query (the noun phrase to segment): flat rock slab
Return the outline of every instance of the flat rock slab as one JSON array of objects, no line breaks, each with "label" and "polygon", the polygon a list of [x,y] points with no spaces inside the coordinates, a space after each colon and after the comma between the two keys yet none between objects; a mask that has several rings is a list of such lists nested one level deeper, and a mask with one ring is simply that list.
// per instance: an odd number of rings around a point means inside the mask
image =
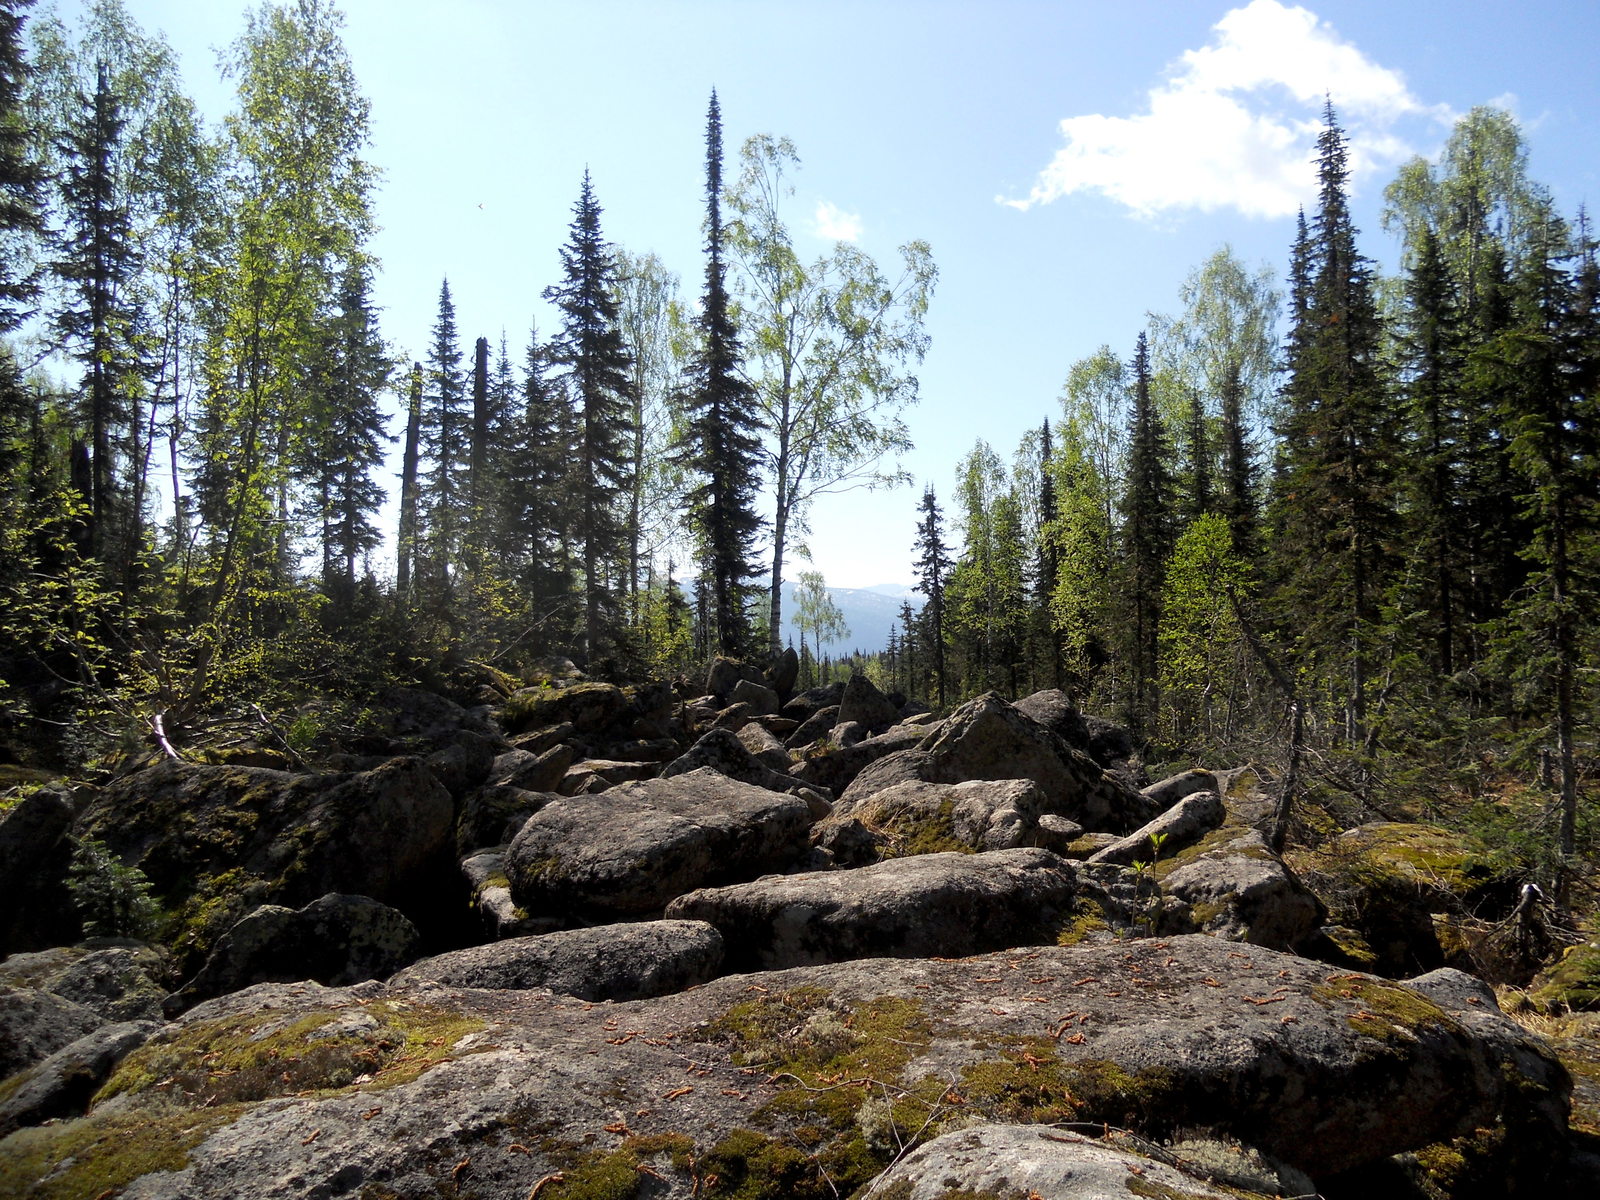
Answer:
[{"label": "flat rock slab", "polygon": [[419,961],[395,977],[396,984],[430,981],[457,987],[505,989],[542,989],[591,1001],[643,999],[673,993],[715,979],[724,960],[724,940],[714,927],[701,921],[665,920],[600,926],[510,939],[497,943],[450,952]]},{"label": "flat rock slab", "polygon": [[976,1124],[1110,1123],[1154,1140],[1194,1127],[1241,1142],[1316,1179],[1485,1128],[1518,1146],[1506,1193],[1537,1195],[1565,1131],[1568,1080],[1549,1050],[1452,973],[1429,979],[1427,993],[1302,959],[1200,936],[1003,952],[955,961],[876,959],[721,979],[673,997],[600,1005],[541,992],[401,986],[264,985],[199,1006],[127,1058],[88,1117],[12,1134],[0,1147],[0,1194],[19,1194],[46,1177],[57,1195],[91,1195],[113,1186],[124,1199],[430,1195],[450,1186],[485,1200],[522,1200],[558,1172],[574,1195],[608,1177],[634,1183],[648,1166],[651,1197],[701,1197],[713,1173],[732,1195],[822,1197],[861,1189],[886,1168],[898,1147]]},{"label": "flat rock slab", "polygon": [[807,852],[811,812],[804,799],[731,780],[706,768],[675,777],[621,785],[600,795],[555,800],[528,819],[507,850],[506,865],[513,896],[529,914],[583,917],[636,916],[659,911],[673,898],[705,885],[747,880],[789,865]]},{"label": "flat rock slab", "polygon": [[1077,891],[1073,868],[1050,851],[1015,849],[978,854],[940,853],[893,859],[860,869],[774,876],[744,884],[692,892],[668,905],[668,917],[705,920],[718,928],[727,944],[731,970],[774,969],[884,955],[903,957],[965,955],[1053,939]]}]

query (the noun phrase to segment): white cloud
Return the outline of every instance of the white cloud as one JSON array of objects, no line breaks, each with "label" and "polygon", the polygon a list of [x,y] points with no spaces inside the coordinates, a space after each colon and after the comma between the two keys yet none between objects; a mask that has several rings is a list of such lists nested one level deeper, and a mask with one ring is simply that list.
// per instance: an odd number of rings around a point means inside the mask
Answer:
[{"label": "white cloud", "polygon": [[859,214],[845,212],[830,201],[820,200],[814,213],[813,230],[816,236],[825,240],[854,242],[859,240],[863,226]]},{"label": "white cloud", "polygon": [[1145,217],[1182,209],[1213,210],[1231,208],[1251,217],[1287,216],[1314,197],[1316,184],[1313,157],[1325,97],[1330,97],[1350,139],[1350,166],[1356,177],[1393,164],[1414,151],[1391,127],[1402,118],[1451,119],[1445,106],[1426,106],[1412,94],[1399,72],[1377,65],[1309,10],[1270,0],[1253,0],[1223,15],[1206,47],[1184,52],[1164,82],[1149,91],[1147,110],[1130,117],[1089,115],[1066,118],[1059,123],[1065,142],[1025,198],[999,200],[1021,211],[1081,191],[1098,191]]}]

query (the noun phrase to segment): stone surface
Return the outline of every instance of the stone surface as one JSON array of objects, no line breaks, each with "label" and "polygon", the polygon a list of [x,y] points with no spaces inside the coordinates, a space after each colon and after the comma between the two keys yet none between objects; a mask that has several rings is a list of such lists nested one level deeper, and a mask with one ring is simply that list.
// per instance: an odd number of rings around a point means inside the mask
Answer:
[{"label": "stone surface", "polygon": [[914,749],[890,754],[862,770],[841,798],[845,811],[860,798],[907,779],[952,783],[975,779],[1031,779],[1045,792],[1048,811],[1061,814],[1091,829],[1127,833],[1155,815],[1153,807],[1137,791],[1107,772],[992,691],[958,708]]},{"label": "stone surface", "polygon": [[571,724],[579,735],[601,730],[622,714],[628,706],[628,700],[620,687],[602,682],[580,682],[557,687],[524,688],[511,696],[499,712],[500,723],[510,734],[552,725]]},{"label": "stone surface", "polygon": [[732,703],[747,705],[753,716],[776,715],[781,707],[777,692],[764,684],[747,679],[741,679],[735,685],[729,697]]},{"label": "stone surface", "polygon": [[416,957],[419,939],[415,926],[399,911],[364,896],[329,894],[298,910],[266,904],[239,921],[218,941],[200,971],[166,1001],[169,1015],[204,1000],[263,982],[290,982],[309,979],[336,986],[389,976]]},{"label": "stone surface", "polygon": [[1219,830],[1189,849],[1156,864],[1152,872],[1167,900],[1161,926],[1180,931],[1200,930],[1224,938],[1282,950],[1306,944],[1322,923],[1325,912],[1320,902],[1282,860],[1271,854],[1259,832],[1229,826]]},{"label": "stone surface", "polygon": [[628,1001],[669,994],[716,978],[725,955],[722,937],[712,926],[700,921],[665,920],[601,926],[511,939],[484,946],[463,949],[420,960],[394,977],[396,986],[428,980],[456,987],[507,989],[543,989],[592,1001]]},{"label": "stone surface", "polygon": [[736,735],[741,743],[753,758],[769,769],[781,773],[787,773],[791,764],[788,752],[780,740],[760,724],[753,722],[744,726]]},{"label": "stone surface", "polygon": [[108,1023],[100,1014],[85,1006],[37,988],[0,985],[0,1080],[40,1061],[92,1031]]},{"label": "stone surface", "polygon": [[503,939],[548,932],[560,927],[560,923],[549,917],[531,917],[517,906],[510,890],[509,880],[505,870],[505,845],[478,851],[463,858],[460,865],[462,874],[468,885],[471,904],[483,922],[484,931],[491,939]]},{"label": "stone surface", "polygon": [[788,736],[785,741],[786,746],[792,749],[801,749],[828,737],[837,722],[838,705],[831,705],[817,710],[801,720],[797,726]]},{"label": "stone surface", "polygon": [[27,794],[0,815],[0,955],[40,949],[77,936],[78,921],[64,882],[73,848],[67,835],[73,820],[73,807],[63,790],[49,786]]},{"label": "stone surface", "polygon": [[799,657],[793,647],[789,646],[777,655],[769,667],[768,672],[770,686],[777,692],[780,698],[786,702],[792,694],[799,675],[800,665]]},{"label": "stone surface", "polygon": [[526,791],[539,792],[553,792],[573,760],[574,754],[569,744],[556,743],[537,753],[530,750],[512,750],[498,756],[493,762],[490,780],[494,785],[511,787]]},{"label": "stone surface", "polygon": [[132,1021],[106,1025],[82,1036],[26,1070],[0,1101],[0,1139],[19,1127],[84,1113],[93,1095],[127,1054],[145,1042],[161,1025],[156,1021]]},{"label": "stone surface", "polygon": [[927,736],[928,730],[918,727],[901,724],[892,727],[881,735],[863,740],[850,747],[842,747],[806,758],[789,768],[789,774],[806,784],[825,788],[835,795],[841,795],[865,767],[892,753],[916,747]]},{"label": "stone surface", "polygon": [[809,689],[793,696],[784,705],[781,714],[803,723],[823,709],[837,707],[842,700],[845,684],[839,680],[829,684]]},{"label": "stone surface", "polygon": [[846,684],[839,703],[838,723],[858,722],[869,734],[883,733],[898,721],[898,711],[864,673],[854,672]]},{"label": "stone surface", "polygon": [[680,897],[667,907],[668,917],[705,920],[719,929],[728,947],[728,967],[733,970],[773,969],[883,955],[903,957],[965,955],[1052,939],[1073,899],[1076,881],[1071,868],[1055,855],[1035,848],[975,854],[941,853],[887,861],[853,870],[769,877],[745,884],[699,890]]},{"label": "stone surface", "polygon": [[1046,799],[1037,785],[1028,780],[1001,780],[943,784],[910,781],[891,786],[864,799],[823,823],[857,820],[875,835],[881,858],[945,851],[972,851],[1010,849],[1034,844],[1039,815]]},{"label": "stone surface", "polygon": [[735,732],[727,729],[713,729],[701,737],[689,750],[660,770],[660,778],[668,779],[707,769],[734,780],[772,791],[797,792],[802,786],[810,786],[815,792],[820,789],[772,768],[752,754]]},{"label": "stone surface", "polygon": [[715,657],[709,666],[706,683],[706,692],[725,703],[732,699],[734,691],[741,681],[763,686],[767,683],[760,669],[752,665],[726,657]]},{"label": "stone surface", "polygon": [[1134,832],[1091,856],[1091,862],[1130,865],[1136,861],[1154,862],[1160,857],[1169,857],[1201,840],[1205,835],[1220,827],[1227,816],[1220,794],[1214,791],[1194,791],[1183,795],[1157,817]]},{"label": "stone surface", "polygon": [[41,989],[86,1007],[108,1023],[161,1018],[162,1000],[168,989],[162,985],[170,965],[163,951],[130,939],[96,938],[71,946],[58,947],[34,953],[13,955],[0,964],[0,985]]},{"label": "stone surface", "polygon": [[1482,1129],[1515,1145],[1500,1194],[1543,1195],[1564,1134],[1567,1078],[1543,1044],[1486,1004],[1465,1004],[1294,957],[1201,936],[1067,948],[1046,946],[948,962],[877,959],[722,979],[674,996],[605,1006],[537,991],[481,990],[418,984],[327,989],[312,985],[264,985],[199,1006],[125,1059],[108,1086],[118,1092],[84,1118],[17,1132],[0,1144],[0,1179],[50,1179],[57,1195],[94,1195],[110,1186],[122,1200],[422,1196],[448,1188],[486,1200],[523,1200],[554,1174],[576,1195],[647,1195],[680,1200],[703,1196],[710,1173],[733,1195],[806,1198],[858,1193],[888,1166],[902,1144],[983,1123],[1123,1128],[1157,1143],[1177,1129],[1202,1128],[1308,1174],[1315,1182]]},{"label": "stone surface", "polygon": [[787,866],[806,852],[811,815],[805,800],[740,782],[703,768],[682,775],[619,786],[599,796],[562,798],[528,818],[505,857],[514,897],[533,916],[638,916],[658,910],[675,897],[702,885],[746,879]]},{"label": "stone surface", "polygon": [[476,849],[507,844],[526,819],[558,796],[554,791],[531,791],[510,785],[490,784],[470,794],[463,803],[457,820],[455,845],[458,855],[465,855]]}]

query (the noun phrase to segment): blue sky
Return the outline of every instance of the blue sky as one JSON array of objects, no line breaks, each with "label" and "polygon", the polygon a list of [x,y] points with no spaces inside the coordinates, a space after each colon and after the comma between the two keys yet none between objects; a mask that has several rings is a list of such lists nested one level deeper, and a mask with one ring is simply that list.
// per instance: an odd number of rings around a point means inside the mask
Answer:
[{"label": "blue sky", "polygon": [[[1531,175],[1549,185],[1564,213],[1600,200],[1600,2],[1340,3],[1008,2],[586,2],[346,0],[346,42],[374,115],[370,159],[385,172],[377,203],[384,333],[408,357],[422,356],[443,276],[449,276],[464,339],[507,333],[516,355],[532,317],[554,328],[538,294],[558,276],[560,247],[585,167],[592,172],[607,237],[634,252],[654,251],[699,294],[703,116],[710,88],[719,90],[730,159],[745,136],[764,131],[793,138],[803,161],[789,222],[803,248],[823,253],[827,235],[849,234],[887,267],[903,241],[926,238],[940,267],[919,405],[908,414],[917,449],[905,460],[917,487],[820,502],[812,516],[814,562],[834,586],[908,582],[916,496],[924,480],[948,495],[957,459],[983,436],[1008,460],[1023,432],[1055,413],[1068,367],[1104,343],[1126,356],[1150,312],[1173,309],[1181,279],[1221,244],[1283,271],[1298,203],[1312,200],[1311,146],[1325,91],[1352,135],[1356,216],[1366,254],[1390,265],[1396,251],[1378,224],[1382,188],[1405,157],[1436,152],[1456,114],[1497,102],[1521,118],[1531,149]],[[180,55],[190,91],[214,119],[231,103],[212,50],[238,36],[244,8],[207,0],[126,0],[145,30],[163,30]]]}]

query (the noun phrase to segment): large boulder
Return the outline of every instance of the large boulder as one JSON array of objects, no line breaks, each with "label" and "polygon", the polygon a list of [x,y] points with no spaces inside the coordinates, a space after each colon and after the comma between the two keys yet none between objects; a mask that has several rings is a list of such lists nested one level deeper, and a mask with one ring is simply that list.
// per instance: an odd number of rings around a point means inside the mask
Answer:
[{"label": "large boulder", "polygon": [[529,914],[591,918],[638,916],[660,910],[673,898],[700,886],[746,879],[789,866],[807,851],[811,813],[805,800],[740,782],[703,767],[682,775],[623,785],[598,795],[557,799],[529,818],[507,851],[506,866],[514,898]]},{"label": "large boulder", "polygon": [[1308,945],[1322,923],[1326,912],[1317,898],[1282,859],[1271,853],[1263,837],[1255,831],[1226,825],[1175,856],[1157,862],[1151,870],[1164,896],[1160,927],[1177,932],[1201,931],[1221,938],[1279,949],[1290,949]]},{"label": "large boulder", "polygon": [[765,675],[756,667],[728,657],[715,657],[709,666],[706,683],[706,692],[721,702],[727,702],[731,700],[738,685],[743,682],[766,687]]},{"label": "large boulder", "polygon": [[1223,825],[1227,813],[1220,795],[1214,791],[1195,791],[1185,794],[1157,817],[1131,834],[1090,856],[1089,862],[1130,865],[1136,861],[1154,862],[1163,855],[1169,856],[1198,842],[1206,835]]},{"label": "large boulder", "polygon": [[0,1080],[38,1062],[108,1022],[98,1013],[86,1006],[37,988],[0,985]]},{"label": "large boulder", "polygon": [[928,734],[928,729],[917,726],[900,724],[875,737],[864,739],[849,747],[841,747],[807,757],[787,770],[794,778],[809,786],[825,788],[835,795],[842,794],[863,769],[887,755],[916,747]]},{"label": "large boulder", "polygon": [[958,708],[915,748],[888,755],[864,768],[841,797],[845,811],[861,798],[905,779],[952,783],[976,779],[1031,779],[1046,793],[1047,810],[1068,817],[1091,830],[1125,832],[1137,827],[1156,814],[1154,807],[1132,787],[1109,773],[992,691]]},{"label": "large boulder", "polygon": [[39,989],[88,1008],[107,1023],[159,1019],[162,1014],[162,1000],[168,989],[163,983],[170,967],[164,952],[130,939],[96,938],[71,946],[56,947],[45,951],[13,955],[0,964],[0,985]]},{"label": "large boulder", "polygon": [[843,697],[845,685],[841,680],[806,690],[791,697],[780,710],[782,715],[803,723],[823,709],[839,707]]},{"label": "large boulder", "polygon": [[45,948],[75,938],[79,924],[64,882],[73,848],[68,835],[75,814],[71,802],[60,788],[46,787],[27,793],[0,813],[0,955]]},{"label": "large boulder", "polygon": [[691,892],[667,906],[669,918],[706,920],[720,931],[728,947],[728,966],[734,970],[772,969],[884,955],[903,957],[968,955],[1002,947],[1052,940],[1071,904],[1076,884],[1072,868],[1057,856],[1039,849],[1017,849],[977,854],[941,853],[887,861],[855,870],[768,877],[754,882]]},{"label": "large boulder", "polygon": [[660,779],[668,779],[707,769],[731,779],[769,790],[798,794],[804,788],[809,787],[827,800],[832,794],[774,769],[751,752],[737,733],[727,729],[713,729],[705,734],[685,753],[659,770]]},{"label": "large boulder", "polygon": [[510,939],[489,945],[453,951],[416,962],[393,979],[396,986],[428,980],[454,987],[505,989],[541,988],[591,1001],[626,1001],[664,995],[707,982],[718,975],[724,956],[723,939],[713,926],[697,921],[666,920],[608,925]]},{"label": "large boulder", "polygon": [[547,686],[524,688],[513,694],[499,712],[499,720],[509,734],[554,725],[571,724],[579,735],[596,733],[610,724],[628,708],[628,700],[622,689],[612,684],[600,682],[578,682],[563,686]]},{"label": "large boulder", "polygon": [[[1326,1186],[1340,1175],[1403,1153],[1448,1162],[1455,1140],[1505,1152],[1497,1195],[1552,1195],[1566,1135],[1568,1078],[1543,1043],[1497,1012],[1491,995],[1431,979],[1414,988],[1204,936],[1015,950],[953,961],[875,959],[720,979],[669,997],[603,1005],[540,991],[483,990],[432,985],[263,985],[199,1006],[125,1058],[86,1117],[14,1133],[0,1145],[0,1180],[49,1180],[54,1194],[210,1200],[257,1194],[292,1200],[343,1195],[422,1196],[451,1190],[489,1200],[571,1195],[818,1197],[859,1194],[910,1145],[983,1123],[1129,1132],[1105,1144],[1164,1143],[1186,1129],[1249,1148]],[[1137,1196],[1197,1194],[1199,1187],[1158,1185],[1127,1185]]]},{"label": "large boulder", "polygon": [[490,784],[469,795],[463,803],[456,827],[456,850],[459,855],[465,855],[477,849],[508,844],[526,819],[557,797],[558,793],[550,790],[532,791],[509,785]]},{"label": "large boulder", "polygon": [[858,802],[846,814],[829,817],[814,832],[814,839],[826,843],[832,825],[857,821],[876,837],[879,857],[897,857],[946,851],[968,852],[1007,849],[1036,844],[1035,834],[1045,799],[1040,787],[1027,779],[940,784],[910,781],[892,786]]},{"label": "large boulder", "polygon": [[199,1002],[262,982],[288,982],[310,979],[335,987],[388,976],[416,958],[419,944],[418,931],[404,915],[367,897],[329,894],[298,910],[264,904],[235,925],[219,940],[200,971],[166,1001],[169,1014]]},{"label": "large boulder", "polygon": [[161,1026],[158,1021],[132,1021],[106,1025],[91,1031],[32,1066],[10,1081],[0,1102],[0,1139],[20,1126],[36,1125],[48,1120],[83,1114],[96,1091],[125,1056],[142,1044]]},{"label": "large boulder", "polygon": [[871,734],[882,733],[899,720],[898,708],[889,701],[864,673],[855,671],[847,682],[839,703],[838,724],[857,723]]},{"label": "large boulder", "polygon": [[102,840],[128,865],[141,868],[168,909],[178,909],[185,970],[192,971],[217,937],[254,907],[265,902],[298,908],[329,892],[364,895],[402,910],[424,931],[458,919],[459,906],[446,899],[456,893],[455,804],[449,792],[418,759],[398,757],[370,771],[340,775],[292,774],[262,769],[164,763],[127,776],[105,788],[80,819],[79,830]]}]

